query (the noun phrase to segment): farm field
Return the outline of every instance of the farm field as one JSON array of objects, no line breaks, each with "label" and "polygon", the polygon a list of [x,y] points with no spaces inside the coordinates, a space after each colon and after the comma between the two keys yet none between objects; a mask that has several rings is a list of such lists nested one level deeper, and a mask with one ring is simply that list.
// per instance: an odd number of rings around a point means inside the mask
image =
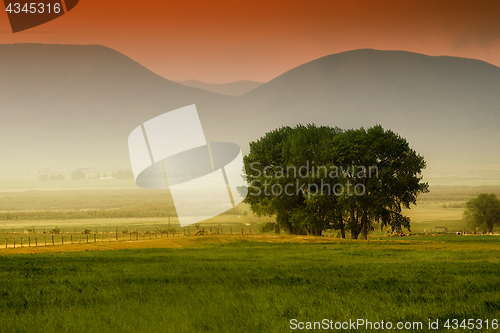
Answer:
[{"label": "farm field", "polygon": [[330,320],[335,322],[363,319],[373,322],[423,322],[423,329],[410,331],[427,332],[428,319],[444,324],[447,319],[500,319],[500,236],[413,236],[402,239],[374,236],[368,241],[341,240],[332,237],[270,236],[211,236],[168,238],[139,242],[121,242],[97,244],[77,244],[45,247],[58,253],[21,254],[17,251],[35,252],[35,248],[0,250],[0,321],[4,332],[29,332],[34,328],[46,332],[290,332],[290,320],[296,319],[300,322]]},{"label": "farm field", "polygon": [[[410,237],[392,238],[377,225],[367,241],[340,239],[337,231],[326,231],[323,237],[278,235],[260,232],[260,225],[275,218],[255,216],[245,204],[201,223],[180,228],[168,191],[142,190],[129,181],[42,182],[26,180],[5,185],[0,191],[0,332],[29,332],[36,328],[48,332],[290,332],[290,320],[295,319],[299,322],[330,320],[338,322],[360,319],[372,321],[422,323],[424,328],[412,331],[426,332],[429,319],[444,324],[447,319],[500,319],[500,235],[475,235],[458,236],[452,234],[469,229],[462,219],[465,203],[481,192],[500,194],[500,186],[431,186],[431,192],[419,196],[418,204],[405,212],[412,220]],[[204,236],[193,236],[199,230],[206,231]],[[444,227],[451,234],[443,235]],[[351,328],[339,331],[354,332]]]},{"label": "farm field", "polygon": [[[31,180],[16,185],[17,191],[8,186],[0,188],[0,239],[5,237],[5,233],[29,236],[30,232],[40,236],[57,226],[64,233],[80,233],[87,229],[96,233],[120,232],[124,230],[151,231],[161,228],[178,227],[174,205],[168,191],[138,189],[130,180],[102,181],[78,181],[42,182]],[[442,186],[437,185],[430,188],[430,192],[419,196],[416,206],[403,212],[412,219],[412,233],[433,233],[444,227],[450,232],[462,231],[468,228],[461,219],[467,201],[481,193],[494,193],[500,198],[500,186]],[[223,228],[225,234],[230,233],[231,227],[235,230],[250,227],[257,231],[261,223],[274,220],[274,217],[259,217],[253,214],[248,205],[241,204],[234,209],[198,224],[202,227]],[[382,235],[380,227],[376,227],[373,235]],[[3,181],[2,186],[9,182]]]}]

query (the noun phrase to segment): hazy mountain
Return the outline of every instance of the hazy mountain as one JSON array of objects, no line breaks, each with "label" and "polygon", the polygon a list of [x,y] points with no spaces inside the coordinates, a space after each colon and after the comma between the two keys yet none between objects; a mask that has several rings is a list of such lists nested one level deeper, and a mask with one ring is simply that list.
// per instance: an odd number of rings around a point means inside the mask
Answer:
[{"label": "hazy mountain", "polygon": [[200,88],[209,91],[221,94],[233,96],[239,96],[243,95],[256,88],[262,84],[262,82],[257,82],[249,80],[245,80],[227,83],[221,84],[207,83],[196,80],[189,80],[185,81],[175,81],[175,82],[191,87]]},{"label": "hazy mountain", "polygon": [[424,155],[430,167],[439,167],[446,172],[476,167],[493,169],[500,168],[500,68],[479,60],[442,56],[434,57],[403,51],[383,51],[364,49],[330,55],[299,66],[258,87],[240,98],[238,105],[229,112],[227,118],[218,125],[225,128],[224,136],[238,138],[242,144],[261,136],[266,132],[279,126],[312,123],[338,126],[345,129],[380,124],[397,132],[408,140],[413,148]]},{"label": "hazy mountain", "polygon": [[429,171],[453,175],[456,171],[500,170],[500,68],[478,60],[443,56],[435,57],[401,51],[356,50],[327,56],[296,67],[240,97],[232,97],[182,85],[158,76],[131,59],[107,47],[96,46],[16,44],[0,46],[0,157],[0,171],[10,168],[36,168],[51,165],[63,165],[67,168],[112,163],[128,166],[127,138],[130,132],[141,123],[167,111],[193,103],[197,105],[208,141],[236,141],[247,153],[249,141],[257,139],[268,131],[284,125],[312,123],[350,128],[380,124],[407,138],[413,148],[426,157]]},{"label": "hazy mountain", "polygon": [[143,122],[153,117],[176,108],[195,103],[203,115],[217,114],[219,108],[233,102],[235,98],[177,84],[157,75],[131,59],[107,47],[95,45],[84,46],[74,45],[12,44],[14,45],[0,45],[0,146],[0,154],[4,159],[0,169],[13,162],[17,166],[27,162],[39,165],[66,163],[71,166],[94,164],[98,161],[116,161],[128,164],[127,138],[130,132]]}]

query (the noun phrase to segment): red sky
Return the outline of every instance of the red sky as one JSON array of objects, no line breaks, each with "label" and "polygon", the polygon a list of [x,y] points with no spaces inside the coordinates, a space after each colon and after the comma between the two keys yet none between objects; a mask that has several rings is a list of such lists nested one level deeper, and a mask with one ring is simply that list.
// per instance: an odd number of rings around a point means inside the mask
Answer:
[{"label": "red sky", "polygon": [[228,1],[190,1],[80,0],[79,4],[66,15],[40,26],[12,34],[5,12],[0,13],[0,43],[32,42],[70,44],[100,44],[116,49],[157,73],[171,80],[196,79],[207,82],[220,83],[246,79],[265,82],[290,69],[308,61],[330,54],[353,49],[368,48],[411,51],[433,55],[449,55],[481,59],[500,67],[500,1],[416,1],[411,0],[393,1],[281,1],[277,0],[257,1],[232,0]]}]

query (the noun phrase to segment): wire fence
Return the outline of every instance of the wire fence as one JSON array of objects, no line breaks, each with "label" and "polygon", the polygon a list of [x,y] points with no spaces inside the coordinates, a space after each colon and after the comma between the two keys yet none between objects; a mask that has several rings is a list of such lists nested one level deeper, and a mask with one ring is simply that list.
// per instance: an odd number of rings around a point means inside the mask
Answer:
[{"label": "wire fence", "polygon": [[[103,242],[125,242],[140,241],[165,238],[206,235],[249,235],[274,234],[274,232],[262,232],[260,225],[235,224],[228,226],[198,226],[182,227],[178,225],[174,227],[170,224],[145,225],[141,224],[136,225],[128,224],[117,226],[67,227],[61,228],[57,227],[13,227],[0,229],[0,248],[34,247],[71,244],[83,244]],[[430,233],[421,233],[413,234],[424,236],[428,234],[449,235],[490,235],[498,233],[489,233],[475,230],[449,231],[445,228],[437,228]],[[322,233],[322,236],[341,238],[339,231],[330,230]],[[373,234],[373,237],[382,236],[392,236],[381,232],[379,235]]]},{"label": "wire fence", "polygon": [[163,229],[159,227],[142,229],[137,228],[132,230],[115,227],[115,231],[108,231],[111,227],[101,227],[107,231],[99,231],[96,226],[95,233],[89,229],[85,229],[81,232],[64,232],[57,227],[48,231],[42,231],[41,235],[32,231],[20,233],[12,232],[4,232],[1,240],[4,248],[32,247],[58,245],[73,244],[80,244],[104,242],[114,242],[137,241],[150,240],[154,239],[206,235],[255,235],[261,233],[259,226],[249,227],[221,227],[193,228],[191,227]]}]

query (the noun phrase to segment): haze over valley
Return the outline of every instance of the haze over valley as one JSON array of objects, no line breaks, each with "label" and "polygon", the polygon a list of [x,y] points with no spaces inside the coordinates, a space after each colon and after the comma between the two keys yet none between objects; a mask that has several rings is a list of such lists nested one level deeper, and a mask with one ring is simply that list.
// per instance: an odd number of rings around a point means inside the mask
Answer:
[{"label": "haze over valley", "polygon": [[1,44],[0,49],[0,117],[0,155],[2,159],[0,174],[11,175],[43,168],[68,169],[85,166],[130,168],[127,144],[128,135],[138,125],[162,113],[187,105],[196,104],[207,140],[236,142],[248,153],[248,142],[257,139],[269,131],[280,126],[312,123],[347,128],[368,127],[379,124],[398,133],[409,141],[410,146],[425,157],[428,167],[425,174],[431,181],[449,183],[466,179],[483,184],[500,184],[500,178],[495,170],[500,168],[500,68],[480,60],[444,56],[434,57],[403,51],[356,50],[325,56],[292,69],[264,84],[246,82],[229,85],[212,85],[212,91],[188,86],[202,83],[180,84],[161,77],[124,55],[107,47],[96,45]]}]

